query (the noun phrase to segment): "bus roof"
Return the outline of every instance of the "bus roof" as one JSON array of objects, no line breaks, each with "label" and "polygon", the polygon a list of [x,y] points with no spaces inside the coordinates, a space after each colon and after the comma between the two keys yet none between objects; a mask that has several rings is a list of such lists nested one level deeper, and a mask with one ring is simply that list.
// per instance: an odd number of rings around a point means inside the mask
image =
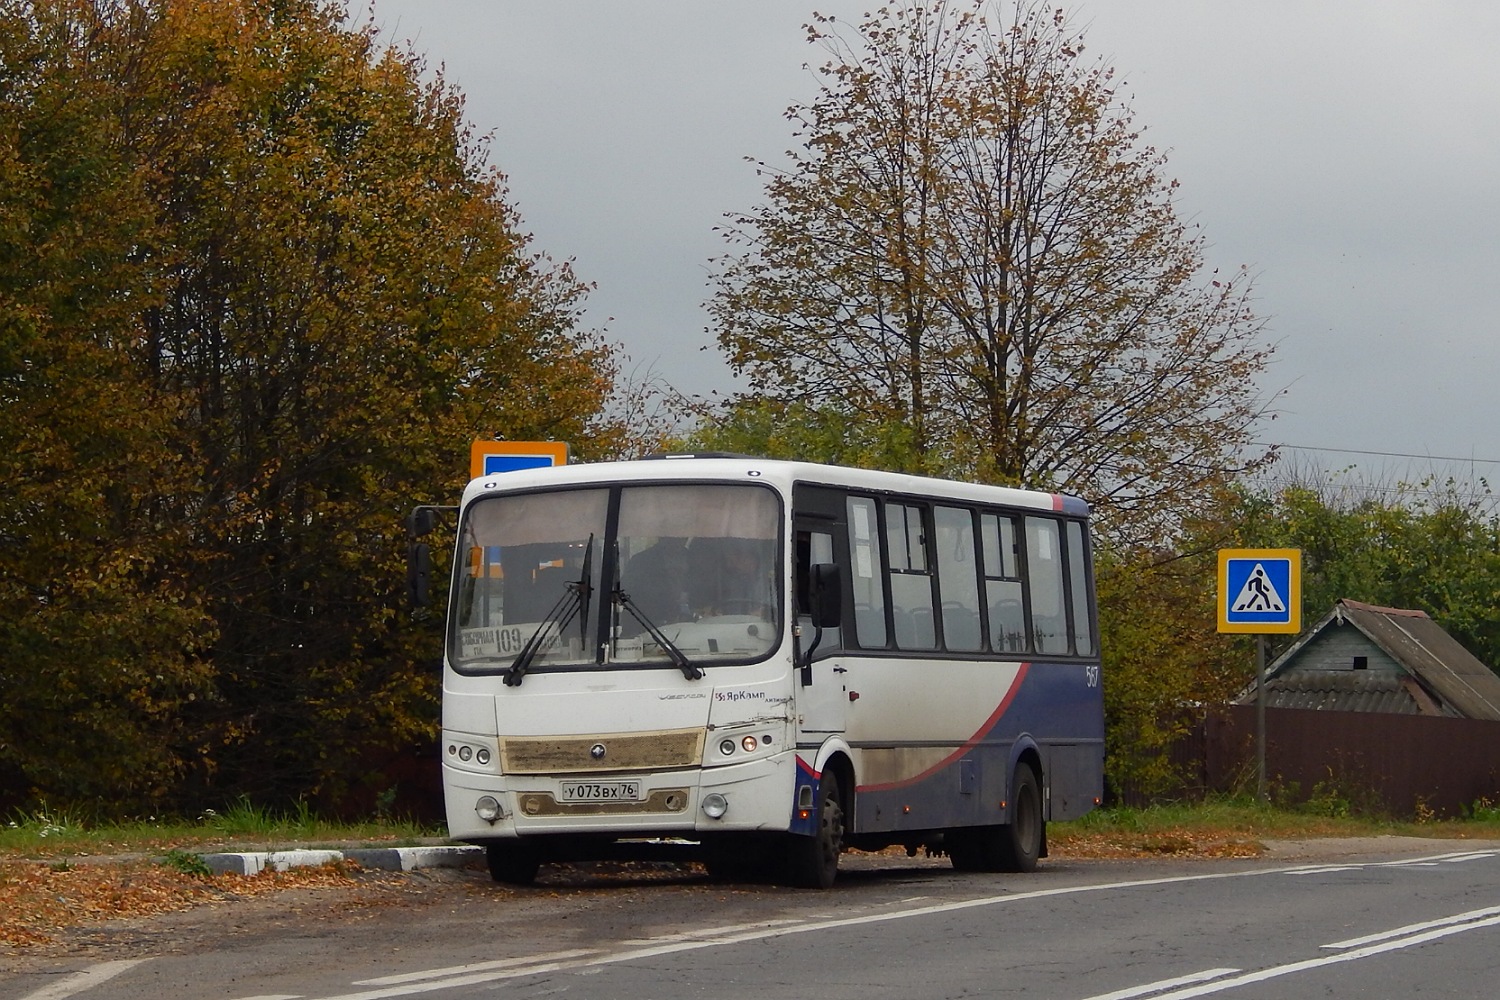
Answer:
[{"label": "bus roof", "polygon": [[795,484],[825,485],[872,493],[902,494],[1053,511],[1084,517],[1090,512],[1086,502],[1075,496],[849,467],[738,456],[672,455],[629,461],[568,465],[494,473],[471,481],[463,494],[465,503],[494,490],[514,491],[620,482],[709,481],[752,481],[773,485],[788,495]]}]

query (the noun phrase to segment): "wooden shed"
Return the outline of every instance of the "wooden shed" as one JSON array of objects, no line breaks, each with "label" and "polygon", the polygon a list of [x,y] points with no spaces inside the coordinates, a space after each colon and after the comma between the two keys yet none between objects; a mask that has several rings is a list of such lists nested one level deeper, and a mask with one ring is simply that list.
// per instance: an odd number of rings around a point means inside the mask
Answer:
[{"label": "wooden shed", "polygon": [[[1500,678],[1422,611],[1387,608],[1341,598],[1331,612],[1305,633],[1267,669],[1266,707],[1349,712],[1371,712],[1500,721]],[[1240,704],[1255,704],[1254,685],[1235,700]]]}]

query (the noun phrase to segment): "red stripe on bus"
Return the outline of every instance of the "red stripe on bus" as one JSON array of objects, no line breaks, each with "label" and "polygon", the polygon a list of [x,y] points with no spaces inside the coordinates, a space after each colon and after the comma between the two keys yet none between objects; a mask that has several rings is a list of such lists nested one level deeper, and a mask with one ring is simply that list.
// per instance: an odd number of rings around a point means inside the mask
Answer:
[{"label": "red stripe on bus", "polygon": [[1029,663],[1022,663],[1011,686],[997,708],[973,735],[961,746],[943,760],[915,776],[888,783],[857,786],[857,791],[888,791],[912,786],[928,778],[950,765],[973,749],[997,723],[1012,703],[1029,669]]}]

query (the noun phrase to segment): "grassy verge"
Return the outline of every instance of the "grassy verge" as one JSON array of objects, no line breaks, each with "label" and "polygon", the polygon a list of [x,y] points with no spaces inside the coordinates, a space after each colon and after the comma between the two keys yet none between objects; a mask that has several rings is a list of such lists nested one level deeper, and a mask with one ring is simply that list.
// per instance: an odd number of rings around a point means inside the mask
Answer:
[{"label": "grassy verge", "polygon": [[14,815],[0,825],[0,857],[54,859],[95,855],[161,854],[189,849],[200,852],[250,847],[277,849],[297,847],[335,847],[351,843],[375,843],[406,846],[445,836],[442,830],[399,819],[384,818],[352,823],[338,822],[319,817],[301,802],[294,811],[280,812],[241,801],[221,812],[209,810],[195,820],[149,817],[114,822],[92,821],[69,811],[43,808]]},{"label": "grassy verge", "polygon": [[1102,809],[1076,821],[1049,825],[1048,836],[1052,849],[1076,855],[1151,855],[1162,854],[1255,855],[1264,840],[1288,840],[1342,837],[1399,836],[1435,838],[1500,840],[1500,809],[1481,801],[1463,819],[1398,822],[1383,817],[1354,815],[1343,809],[1293,808],[1242,798],[1134,809]]}]

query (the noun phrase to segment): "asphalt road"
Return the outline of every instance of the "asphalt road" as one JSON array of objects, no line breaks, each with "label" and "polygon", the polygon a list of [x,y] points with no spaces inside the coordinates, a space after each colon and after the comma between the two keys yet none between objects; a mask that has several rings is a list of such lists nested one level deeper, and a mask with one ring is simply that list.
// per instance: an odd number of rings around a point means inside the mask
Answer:
[{"label": "asphalt road", "polygon": [[715,884],[699,876],[570,870],[529,891],[494,886],[477,870],[408,876],[404,887],[363,898],[319,895],[224,911],[219,920],[177,915],[110,927],[78,940],[78,952],[0,974],[0,998],[23,1000],[174,1000],[184,998],[345,1000],[429,996],[450,1000],[503,996],[673,1000],[677,998],[879,998],[1022,997],[1045,1000],[1356,997],[1490,997],[1500,956],[1500,845],[1392,841],[1261,861],[1049,861],[1033,876],[961,875],[939,861],[852,857],[835,890],[825,893]]}]

